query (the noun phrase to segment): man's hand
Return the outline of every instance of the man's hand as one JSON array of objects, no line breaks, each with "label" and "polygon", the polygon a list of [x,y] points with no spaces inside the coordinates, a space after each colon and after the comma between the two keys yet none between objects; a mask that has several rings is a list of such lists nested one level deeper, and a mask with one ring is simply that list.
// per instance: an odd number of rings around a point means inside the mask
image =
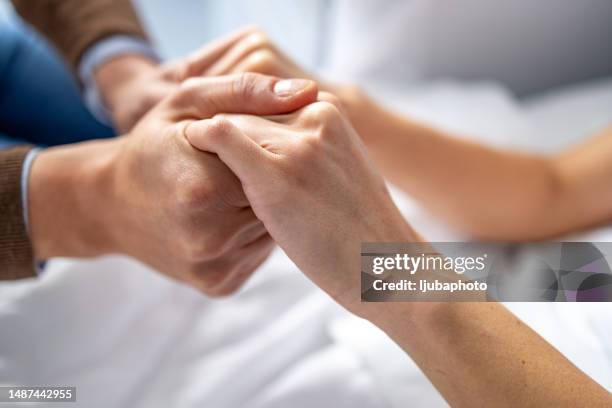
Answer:
[{"label": "man's hand", "polygon": [[195,78],[186,82],[145,116],[128,135],[114,140],[93,142],[47,150],[39,155],[32,167],[30,185],[30,215],[32,238],[35,254],[40,259],[56,256],[93,256],[108,253],[122,253],[135,257],[168,275],[187,282],[212,295],[226,294],[236,290],[267,256],[273,245],[262,223],[257,219],[243,193],[240,182],[216,155],[195,150],[185,138],[185,132],[194,121],[211,117],[219,112],[242,112],[264,115],[291,112],[316,99],[316,83],[303,80],[285,81],[254,74],[217,78]]},{"label": "man's hand", "polygon": [[295,113],[266,119],[247,115],[217,115],[213,119],[193,122],[186,129],[187,140],[196,148],[217,154],[239,178],[253,210],[273,238],[304,273],[339,302],[351,310],[360,313],[360,243],[371,241],[402,241],[418,239],[404,220],[390,198],[383,180],[367,156],[365,148],[358,136],[337,108],[335,98],[324,96],[327,101],[316,102]]},{"label": "man's hand", "polygon": [[356,86],[325,83],[300,67],[280,50],[263,31],[252,27],[246,27],[208,44],[186,57],[160,64],[141,55],[122,55],[105,63],[95,71],[95,79],[117,129],[121,132],[128,132],[140,118],[159,101],[176,89],[186,79],[199,76],[217,76],[251,72],[283,78],[308,78],[320,83],[319,88],[337,95],[346,109],[351,121],[363,115],[363,101],[365,97]]},{"label": "man's hand", "polygon": [[95,78],[103,98],[111,114],[116,127],[122,133],[130,130],[140,118],[162,99],[177,89],[182,82],[188,78],[202,75],[211,65],[241,39],[250,33],[253,29],[248,28],[230,34],[223,38],[208,44],[186,57],[160,64],[146,57],[138,55],[122,55],[107,62],[98,68],[95,73]]}]

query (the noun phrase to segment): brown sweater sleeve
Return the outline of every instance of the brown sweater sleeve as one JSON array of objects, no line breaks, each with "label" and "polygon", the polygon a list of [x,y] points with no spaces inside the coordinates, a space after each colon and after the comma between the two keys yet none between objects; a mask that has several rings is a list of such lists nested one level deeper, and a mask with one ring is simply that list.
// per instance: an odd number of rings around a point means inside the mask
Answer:
[{"label": "brown sweater sleeve", "polygon": [[60,51],[68,60],[75,71],[79,60],[86,49],[97,41],[107,36],[118,34],[124,34],[147,38],[130,0],[12,0],[13,5],[22,18],[32,25],[40,32],[52,41]]},{"label": "brown sweater sleeve", "polygon": [[31,244],[27,233],[22,210],[21,189],[22,166],[25,158],[31,147],[25,146],[0,151],[0,275],[0,280],[10,280],[31,277],[35,276],[34,262]]}]

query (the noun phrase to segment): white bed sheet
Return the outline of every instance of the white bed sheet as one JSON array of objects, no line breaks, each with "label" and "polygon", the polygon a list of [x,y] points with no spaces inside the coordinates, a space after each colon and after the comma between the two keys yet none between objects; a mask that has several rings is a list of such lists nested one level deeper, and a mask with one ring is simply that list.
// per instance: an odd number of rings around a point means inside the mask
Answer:
[{"label": "white bed sheet", "polygon": [[[426,407],[445,406],[444,402],[416,367],[387,337],[368,323],[347,314],[310,283],[281,252],[277,251],[237,296],[221,300],[209,300],[193,290],[170,281],[131,259],[111,256],[90,261],[52,260],[41,280],[0,284],[0,384],[77,385],[77,402],[66,407],[210,407],[219,408],[242,407]],[[592,94],[603,95],[581,115],[612,121],[609,99],[612,95],[612,82],[603,82],[594,88],[587,86],[519,105],[501,86],[489,83],[470,84],[440,83],[424,86],[403,98],[385,95],[395,108],[441,126],[495,144],[531,148],[539,129],[555,129],[555,123],[574,114],[576,100]],[[600,383],[612,391],[612,308],[607,304],[516,304],[507,306]],[[461,235],[436,221],[401,192],[392,191],[399,205],[416,228],[432,240],[461,239]],[[610,231],[604,228],[593,233],[601,240],[611,240]],[[548,145],[556,140],[541,138]],[[570,124],[581,121],[575,115]]]}]

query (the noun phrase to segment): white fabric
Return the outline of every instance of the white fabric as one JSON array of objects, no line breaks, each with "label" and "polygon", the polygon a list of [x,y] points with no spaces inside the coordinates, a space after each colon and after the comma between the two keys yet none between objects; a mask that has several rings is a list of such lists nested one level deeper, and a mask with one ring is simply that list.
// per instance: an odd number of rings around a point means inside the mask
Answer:
[{"label": "white fabric", "polygon": [[5,284],[0,292],[0,325],[2,329],[0,348],[0,384],[77,385],[77,406],[88,407],[246,407],[323,406],[332,399],[337,407],[387,407],[376,389],[373,378],[356,355],[335,342],[329,334],[328,326],[342,311],[310,283],[278,252],[241,295],[225,300],[211,301],[187,287],[170,282],[132,260],[111,257],[92,261],[53,261],[41,281]]}]

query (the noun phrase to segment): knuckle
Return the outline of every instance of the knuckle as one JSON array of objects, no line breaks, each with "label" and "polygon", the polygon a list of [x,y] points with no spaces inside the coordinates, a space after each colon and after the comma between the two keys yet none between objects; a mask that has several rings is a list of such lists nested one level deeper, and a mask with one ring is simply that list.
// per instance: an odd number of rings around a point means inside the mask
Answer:
[{"label": "knuckle", "polygon": [[247,70],[252,71],[266,73],[270,71],[274,67],[276,58],[274,52],[268,49],[259,49],[252,52],[247,58],[245,64]]},{"label": "knuckle", "polygon": [[318,92],[318,99],[319,101],[328,103],[334,105],[339,111],[342,109],[342,105],[339,98],[335,95],[331,93],[323,91]]},{"label": "knuckle", "polygon": [[272,42],[267,33],[260,29],[256,29],[253,33],[249,34],[248,39],[249,44],[254,48],[264,48],[272,46]]},{"label": "knuckle", "polygon": [[226,139],[228,134],[232,132],[233,126],[232,122],[224,115],[217,115],[211,119],[207,121],[206,135],[213,145],[215,145],[218,143],[223,143],[224,139]]},{"label": "knuckle", "polygon": [[258,80],[260,79],[260,75],[250,72],[243,72],[245,73],[238,74],[234,81],[232,81],[231,93],[235,99],[246,105],[250,104],[252,101],[257,89]]},{"label": "knuckle", "polygon": [[220,298],[229,296],[238,291],[242,285],[242,283],[238,284],[232,283],[231,282],[226,284],[219,284],[213,287],[209,287],[206,293],[209,296],[215,298]]},{"label": "knuckle", "polygon": [[335,125],[341,118],[340,110],[333,104],[326,101],[320,101],[311,104],[304,108],[301,116],[306,126],[314,126],[325,129],[332,125]]},{"label": "knuckle", "polygon": [[193,104],[194,98],[201,94],[203,90],[203,80],[200,78],[193,77],[185,80],[179,84],[178,89],[172,96],[171,99],[172,103],[179,106]]},{"label": "knuckle", "polygon": [[207,202],[210,197],[214,197],[218,190],[218,187],[213,180],[198,180],[194,177],[188,177],[177,181],[174,194],[177,211],[181,211],[185,214],[187,218],[191,218],[196,211],[199,210],[203,203]]},{"label": "knuckle", "polygon": [[193,282],[198,289],[210,296],[221,296],[218,289],[223,286],[224,281],[226,280],[227,274],[225,269],[208,266],[200,262],[188,266],[186,273],[189,281]]},{"label": "knuckle", "polygon": [[220,257],[225,251],[225,241],[221,237],[217,237],[213,235],[203,235],[196,223],[183,228],[181,243],[179,249],[179,257],[190,264],[195,264]]},{"label": "knuckle", "polygon": [[214,238],[207,239],[203,244],[203,249],[202,247],[203,255],[208,259],[214,259],[220,257],[227,252],[228,247],[229,235],[226,231],[219,231],[214,234]]},{"label": "knuckle", "polygon": [[202,83],[202,79],[197,77],[191,77],[181,82],[179,86],[180,93],[187,94],[191,94],[195,92],[200,88]]},{"label": "knuckle", "polygon": [[207,243],[192,239],[187,238],[183,240],[181,247],[181,258],[190,263],[196,263],[206,259],[207,255],[205,248]]},{"label": "knuckle", "polygon": [[188,217],[184,217],[177,222],[168,233],[172,238],[169,242],[169,254],[177,263],[186,267],[202,261],[205,255],[203,249],[205,241],[202,237],[198,235],[193,227],[189,226],[187,222]]},{"label": "knuckle", "polygon": [[339,110],[337,106],[327,101],[322,101],[314,104],[313,109],[315,110],[315,114],[319,117],[321,121],[326,122],[330,122],[339,119],[341,115]]},{"label": "knuckle", "polygon": [[227,296],[237,291],[243,285],[254,270],[253,268],[245,268],[240,259],[234,259],[226,257],[221,257],[211,261],[202,261],[189,264],[186,270],[186,280],[194,285],[203,292],[210,296],[217,297]]}]

